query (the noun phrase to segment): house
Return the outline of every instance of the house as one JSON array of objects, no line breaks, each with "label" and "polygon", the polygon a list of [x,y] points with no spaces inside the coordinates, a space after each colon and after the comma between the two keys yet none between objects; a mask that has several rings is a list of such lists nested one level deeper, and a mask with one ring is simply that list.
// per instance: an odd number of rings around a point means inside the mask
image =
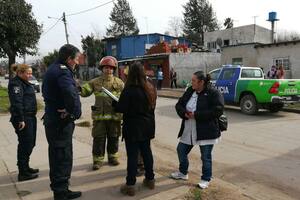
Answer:
[{"label": "house", "polygon": [[219,30],[211,32],[206,32],[204,35],[204,44],[207,49],[213,52],[220,52],[223,47],[231,46],[236,45],[252,43],[271,43],[271,37],[272,31],[266,28],[253,24],[249,25],[237,27],[221,30]]},{"label": "house", "polygon": [[180,37],[175,37],[167,35],[156,33],[153,33],[149,34],[144,34],[127,36],[123,36],[115,38],[106,38],[102,40],[105,44],[105,50],[107,55],[113,56],[117,58],[117,60],[131,59],[136,57],[145,55],[147,51],[148,50],[154,45],[159,43],[160,42],[164,41],[170,43],[172,42],[170,41],[176,40],[181,44],[185,44],[189,46],[190,42]]}]

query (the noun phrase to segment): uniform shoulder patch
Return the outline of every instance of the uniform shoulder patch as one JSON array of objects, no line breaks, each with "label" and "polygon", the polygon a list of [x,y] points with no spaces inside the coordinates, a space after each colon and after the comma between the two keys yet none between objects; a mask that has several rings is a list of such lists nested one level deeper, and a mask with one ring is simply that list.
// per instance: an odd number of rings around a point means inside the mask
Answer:
[{"label": "uniform shoulder patch", "polygon": [[67,66],[63,65],[60,65],[60,69],[68,69]]},{"label": "uniform shoulder patch", "polygon": [[20,88],[19,86],[15,86],[14,85],[13,90],[15,94],[19,94],[21,89]]}]

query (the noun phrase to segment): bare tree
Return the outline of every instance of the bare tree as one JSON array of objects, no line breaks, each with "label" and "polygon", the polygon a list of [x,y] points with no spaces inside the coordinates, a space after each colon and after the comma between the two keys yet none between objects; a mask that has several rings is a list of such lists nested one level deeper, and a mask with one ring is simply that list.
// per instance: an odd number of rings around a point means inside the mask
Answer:
[{"label": "bare tree", "polygon": [[300,40],[300,33],[296,31],[279,31],[277,35],[277,42],[292,41],[296,40]]},{"label": "bare tree", "polygon": [[170,17],[168,23],[169,27],[168,32],[174,36],[179,37],[177,36],[182,35],[182,19],[180,17],[172,16],[174,17]]}]

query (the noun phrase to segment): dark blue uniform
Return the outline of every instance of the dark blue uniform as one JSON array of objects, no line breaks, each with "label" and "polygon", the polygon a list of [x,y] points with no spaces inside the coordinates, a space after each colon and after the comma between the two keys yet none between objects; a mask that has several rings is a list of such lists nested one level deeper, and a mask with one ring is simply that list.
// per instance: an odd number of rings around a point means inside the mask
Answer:
[{"label": "dark blue uniform", "polygon": [[[45,103],[45,109],[44,122],[46,135],[49,146],[49,155],[50,177],[51,182],[50,186],[54,193],[58,193],[67,192],[73,163],[72,141],[72,137],[75,125],[73,121],[81,117],[81,105],[75,81],[73,77],[73,72],[66,66],[56,62],[48,67],[48,69],[44,77],[42,88],[42,92]],[[57,111],[65,108],[67,115],[66,117],[62,117],[60,112]]]},{"label": "dark blue uniform", "polygon": [[[17,76],[10,80],[8,86],[8,90],[10,102],[10,108],[11,118],[10,120],[14,127],[19,141],[17,153],[17,163],[19,170],[19,174],[24,174],[28,171],[29,167],[29,162],[30,156],[35,145],[36,137],[36,119],[37,105],[36,100],[35,91],[32,85],[28,82],[23,80]],[[25,128],[19,131],[19,122],[25,122]]]}]

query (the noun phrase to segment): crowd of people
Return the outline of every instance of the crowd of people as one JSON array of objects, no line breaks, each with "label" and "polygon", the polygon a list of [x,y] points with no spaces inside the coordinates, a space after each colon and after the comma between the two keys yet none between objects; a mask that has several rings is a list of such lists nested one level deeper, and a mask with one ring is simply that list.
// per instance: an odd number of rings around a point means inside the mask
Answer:
[{"label": "crowd of people", "polygon": [[[155,179],[153,155],[150,141],[155,137],[155,126],[156,88],[152,81],[146,76],[143,64],[135,61],[129,68],[125,83],[113,74],[119,65],[115,57],[107,56],[101,59],[99,66],[103,74],[81,86],[74,80],[74,70],[79,58],[79,49],[72,45],[66,44],[60,48],[57,60],[49,66],[43,80],[42,92],[45,104],[45,112],[43,119],[48,146],[50,187],[55,200],[62,200],[78,198],[82,195],[80,191],[70,191],[69,184],[73,163],[73,153],[72,136],[75,128],[74,121],[80,118],[82,112],[81,107],[80,96],[85,97],[95,94],[95,104],[91,106],[93,123],[92,134],[93,139],[92,152],[93,161],[92,166],[93,170],[99,170],[104,163],[105,149],[107,149],[108,163],[114,166],[119,164],[118,155],[119,139],[120,135],[124,139],[127,155],[127,174],[125,184],[120,186],[120,191],[125,195],[133,196],[136,192],[135,186],[138,170],[139,160],[143,159],[144,176],[143,185],[151,190],[155,189]],[[222,95],[210,86],[210,77],[201,70],[192,74],[192,84],[178,101],[175,107],[178,115],[182,120],[181,127],[178,134],[179,142],[177,148],[179,163],[178,171],[171,174],[171,178],[187,180],[189,163],[188,154],[195,145],[200,147],[202,166],[202,174],[198,186],[203,189],[208,187],[212,177],[212,156],[213,146],[219,142],[221,134],[217,119],[223,114],[224,102]],[[10,102],[11,122],[18,137],[17,163],[19,171],[18,180],[23,181],[34,179],[38,177],[39,170],[31,168],[29,164],[31,154],[35,145],[37,123],[36,118],[37,108],[35,91],[28,81],[32,73],[31,67],[24,65],[17,65],[15,78],[11,79],[8,86]],[[158,72],[158,87],[160,90],[163,74],[160,68]],[[176,72],[172,69],[171,80],[176,88]],[[117,99],[112,98],[105,92],[104,88],[110,91]],[[123,121],[121,130],[121,119]]]}]

